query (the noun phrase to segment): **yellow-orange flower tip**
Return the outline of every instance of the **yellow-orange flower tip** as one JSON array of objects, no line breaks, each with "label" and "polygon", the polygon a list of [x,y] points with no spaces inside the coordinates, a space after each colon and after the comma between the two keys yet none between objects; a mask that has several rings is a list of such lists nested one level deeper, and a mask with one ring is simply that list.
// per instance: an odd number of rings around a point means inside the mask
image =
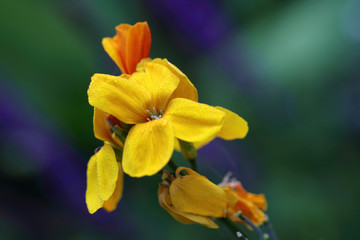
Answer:
[{"label": "yellow-orange flower tip", "polygon": [[151,176],[157,173],[168,163],[173,151],[175,138],[181,139],[188,142],[196,142],[203,141],[217,134],[222,128],[226,113],[214,107],[199,103],[189,98],[188,92],[193,92],[194,86],[186,81],[180,80],[179,73],[172,68],[167,61],[165,63],[161,60],[155,60],[144,64],[144,70],[127,76],[113,76],[102,74],[95,74],[92,78],[88,91],[89,103],[97,109],[113,116],[121,122],[134,125],[130,130],[125,141],[122,162],[124,172],[133,177]]},{"label": "yellow-orange flower tip", "polygon": [[116,157],[114,151],[110,145],[105,143],[103,147],[96,153],[91,157],[88,163],[87,174],[86,205],[87,203],[88,210],[91,214],[95,213],[98,209],[103,208],[107,211],[112,211],[116,209],[117,204],[121,198],[122,194],[123,186],[123,173],[122,169],[121,164],[116,161]]},{"label": "yellow-orange flower tip", "polygon": [[[234,194],[226,189],[220,187],[211,182],[205,177],[188,168],[181,167],[176,170],[175,179],[173,179],[171,183],[165,181],[161,184],[158,192],[159,202],[162,207],[166,210],[178,221],[185,224],[196,223],[212,228],[219,228],[211,219],[211,217],[216,218],[222,218],[227,217],[228,209],[234,205],[233,198]],[[188,174],[183,176],[179,173],[184,169]]]},{"label": "yellow-orange flower tip", "polygon": [[105,50],[112,59],[118,66],[122,73],[130,74],[135,73],[137,64],[143,59],[149,57],[150,50],[151,44],[151,34],[150,29],[147,22],[139,22],[132,26],[128,24],[121,24],[116,27],[116,35],[112,38],[103,38],[102,43]]},{"label": "yellow-orange flower tip", "polygon": [[119,125],[117,126],[121,127],[121,122],[111,115],[104,112],[99,109],[95,108],[94,109],[93,120],[93,124],[94,134],[96,138],[103,141],[108,143],[114,147],[121,148],[123,148],[123,144],[121,142],[116,136],[113,132],[113,135],[110,130],[110,124],[115,125]]},{"label": "yellow-orange flower tip", "polygon": [[267,203],[264,194],[255,194],[247,192],[243,187],[241,183],[234,178],[230,178],[231,172],[225,176],[223,180],[219,185],[225,189],[228,189],[235,193],[237,199],[235,204],[231,209],[230,207],[228,215],[232,221],[240,223],[245,223],[237,217],[239,212],[257,226],[261,225],[267,220],[267,216],[264,212],[267,208]]}]

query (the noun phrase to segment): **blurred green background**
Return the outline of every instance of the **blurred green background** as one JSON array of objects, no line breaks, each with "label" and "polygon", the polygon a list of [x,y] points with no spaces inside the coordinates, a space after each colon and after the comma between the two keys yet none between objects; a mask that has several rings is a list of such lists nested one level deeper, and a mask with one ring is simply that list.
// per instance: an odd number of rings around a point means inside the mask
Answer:
[{"label": "blurred green background", "polygon": [[[358,234],[360,197],[359,161],[360,153],[360,1],[356,0],[255,0],[251,1],[231,0],[136,0],[132,1],[98,0],[79,1],[61,0],[1,0],[0,8],[0,239],[232,239],[226,228],[211,230],[199,225],[181,225],[157,204],[157,192],[158,176],[135,179],[126,176],[123,198],[115,212],[109,214],[101,211],[93,215],[88,214],[85,203],[86,165],[95,148],[103,144],[92,136],[92,110],[87,101],[87,88],[94,73],[121,74],[102,48],[100,39],[115,35],[114,27],[121,23],[149,22],[152,34],[151,57],[167,58],[184,72],[198,89],[201,102],[225,107],[237,113],[248,121],[250,128],[249,134],[244,140],[228,142],[217,139],[199,151],[199,171],[217,183],[227,171],[232,171],[248,190],[255,193],[265,193],[269,207],[267,212],[281,240],[320,240],[355,239]],[[177,154],[176,161],[185,165]]]}]

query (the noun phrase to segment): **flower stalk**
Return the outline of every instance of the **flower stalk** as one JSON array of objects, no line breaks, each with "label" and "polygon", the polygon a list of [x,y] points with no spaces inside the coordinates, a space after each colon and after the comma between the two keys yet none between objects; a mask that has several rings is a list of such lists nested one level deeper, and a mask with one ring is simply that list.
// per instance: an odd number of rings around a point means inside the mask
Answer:
[{"label": "flower stalk", "polygon": [[265,221],[267,222],[264,222],[263,227],[266,233],[267,232],[269,234],[270,240],[278,240],[278,238],[276,234],[274,229],[273,229],[272,225],[269,221]]},{"label": "flower stalk", "polygon": [[178,139],[180,146],[183,157],[189,161],[191,168],[195,171],[197,171],[197,166],[196,161],[197,153],[196,148],[195,148],[193,143],[188,142]]},{"label": "flower stalk", "polygon": [[243,233],[236,223],[233,222],[230,218],[226,217],[227,218],[220,218],[219,220],[224,224],[227,226],[237,239],[244,240],[249,240],[247,236]]},{"label": "flower stalk", "polygon": [[258,236],[260,240],[269,240],[269,234],[265,233],[263,233],[263,231],[249,220],[249,219],[240,214],[239,215],[238,217],[251,227]]}]

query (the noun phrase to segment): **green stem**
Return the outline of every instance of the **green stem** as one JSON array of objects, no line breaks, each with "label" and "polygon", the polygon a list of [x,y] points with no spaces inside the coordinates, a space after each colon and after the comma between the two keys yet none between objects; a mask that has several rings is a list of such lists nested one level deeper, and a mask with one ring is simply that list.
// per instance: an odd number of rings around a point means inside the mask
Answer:
[{"label": "green stem", "polygon": [[174,174],[177,168],[178,168],[177,164],[171,159],[170,160],[168,163],[168,166],[173,170]]},{"label": "green stem", "polygon": [[196,149],[193,144],[194,143],[184,141],[179,139],[178,139],[183,157],[187,160],[189,161],[190,165],[192,170],[197,171],[197,167],[196,162],[197,153]]},{"label": "green stem", "polygon": [[244,240],[248,240],[247,236],[241,232],[240,228],[232,221],[227,217],[225,218],[220,218],[218,219],[224,223],[224,224],[228,226],[228,227],[234,234],[237,239]]},{"label": "green stem", "polygon": [[277,236],[273,228],[271,223],[268,221],[266,221],[263,225],[265,229],[265,230],[269,235],[271,240],[278,240]]},{"label": "green stem", "polygon": [[239,218],[242,220],[251,227],[258,236],[260,240],[269,240],[269,238],[268,234],[264,234],[260,228],[255,225],[248,219],[242,215],[240,213]]},{"label": "green stem", "polygon": [[189,160],[190,165],[192,170],[197,171],[197,168],[196,159],[192,159],[194,160]]}]

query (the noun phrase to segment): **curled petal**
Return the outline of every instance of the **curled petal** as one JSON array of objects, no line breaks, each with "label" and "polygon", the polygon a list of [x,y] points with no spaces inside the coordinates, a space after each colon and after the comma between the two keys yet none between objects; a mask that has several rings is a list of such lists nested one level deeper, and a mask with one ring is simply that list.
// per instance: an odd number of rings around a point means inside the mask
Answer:
[{"label": "curled petal", "polygon": [[123,168],[124,172],[133,177],[151,176],[155,174],[163,168],[167,164],[171,157],[174,145],[174,136],[172,128],[169,122],[163,118],[140,124],[138,124],[131,128],[128,135],[124,146],[123,159]]},{"label": "curled petal", "polygon": [[211,137],[216,135],[220,130],[223,124],[225,113],[215,108],[208,105],[199,103],[188,99],[180,98],[175,98],[170,102],[167,110],[164,117],[170,121],[173,127],[175,136],[178,138],[188,142],[200,142],[210,138]]},{"label": "curled petal", "polygon": [[177,209],[172,205],[170,196],[169,191],[167,187],[160,187],[158,192],[159,202],[162,207],[166,210],[178,221],[185,224],[197,223],[205,226],[211,228],[215,228],[213,229],[219,228],[218,225],[213,222],[209,217],[197,215],[185,212]]},{"label": "curled petal", "polygon": [[205,216],[216,217],[218,218],[225,217],[227,213],[227,209],[229,208],[228,197],[225,191],[220,187],[209,181],[206,177],[200,175],[190,174],[189,175],[181,176],[177,177],[170,185],[170,195],[173,206],[177,209],[189,213]]}]

